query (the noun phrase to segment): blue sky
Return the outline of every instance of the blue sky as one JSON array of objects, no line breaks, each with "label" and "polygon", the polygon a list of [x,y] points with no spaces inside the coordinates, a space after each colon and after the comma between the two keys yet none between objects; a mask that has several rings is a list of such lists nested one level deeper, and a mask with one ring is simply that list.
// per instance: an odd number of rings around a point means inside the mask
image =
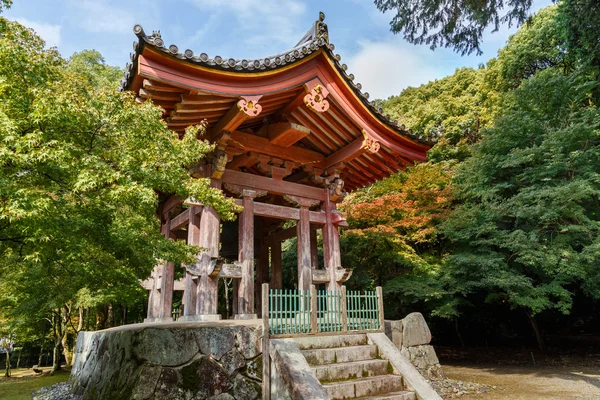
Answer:
[{"label": "blue sky", "polygon": [[[386,98],[409,86],[416,86],[452,74],[457,67],[468,66],[475,67],[493,57],[517,28],[504,27],[498,32],[485,34],[482,56],[461,56],[448,49],[431,50],[426,46],[413,46],[389,31],[390,13],[383,14],[378,11],[371,0],[308,0],[41,0],[15,0],[12,8],[4,12],[4,16],[33,28],[46,40],[49,46],[56,46],[65,57],[84,49],[95,49],[101,52],[110,65],[124,66],[128,60],[135,37],[132,30],[134,24],[141,23],[147,34],[159,29],[166,44],[175,44],[182,50],[189,48],[197,54],[205,52],[212,57],[255,58],[277,53],[292,47],[303,35],[317,18],[319,11],[325,12],[331,41],[351,72],[373,98]],[[534,0],[533,11],[549,5],[552,0]]]}]

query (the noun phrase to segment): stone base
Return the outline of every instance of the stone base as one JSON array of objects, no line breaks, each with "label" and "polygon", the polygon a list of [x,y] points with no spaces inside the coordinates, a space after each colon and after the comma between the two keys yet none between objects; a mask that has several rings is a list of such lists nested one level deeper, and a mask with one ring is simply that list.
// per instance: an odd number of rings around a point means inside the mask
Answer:
[{"label": "stone base", "polygon": [[177,322],[188,322],[207,321],[216,321],[221,320],[221,315],[219,314],[202,314],[204,315],[199,315],[183,316],[179,318]]},{"label": "stone base", "polygon": [[125,399],[169,400],[180,399],[212,399],[229,400],[236,399],[259,400],[262,394],[262,321],[224,321],[202,324],[180,324],[176,322],[156,324],[134,324],[93,332],[79,332],[75,352],[75,361],[70,374],[74,393],[86,399],[106,400]]},{"label": "stone base", "polygon": [[245,320],[258,319],[257,314],[238,314],[234,316],[234,320]]},{"label": "stone base", "polygon": [[168,317],[164,318],[145,318],[143,322],[146,323],[166,323],[173,322],[173,318],[171,317]]}]

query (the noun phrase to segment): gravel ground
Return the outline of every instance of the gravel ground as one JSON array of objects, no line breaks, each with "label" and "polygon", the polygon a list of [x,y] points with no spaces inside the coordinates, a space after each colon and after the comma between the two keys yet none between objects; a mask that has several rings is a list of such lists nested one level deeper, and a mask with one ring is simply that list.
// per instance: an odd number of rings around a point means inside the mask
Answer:
[{"label": "gravel ground", "polygon": [[462,366],[445,364],[443,369],[449,379],[478,384],[483,384],[487,391],[465,391],[460,395],[452,388],[453,393],[443,392],[445,400],[458,397],[465,399],[505,400],[600,400],[600,369],[591,367],[532,367],[495,365],[491,366]]},{"label": "gravel ground", "polygon": [[61,382],[51,386],[42,388],[32,393],[33,400],[80,400],[83,398],[81,396],[75,395],[70,394],[72,388],[70,384],[66,382]]},{"label": "gravel ground", "polygon": [[489,391],[497,389],[497,387],[492,385],[487,385],[479,383],[469,382],[465,382],[453,379],[446,378],[444,379],[429,380],[429,382],[437,393],[444,399],[451,399],[460,398],[468,394],[481,394],[488,393]]}]

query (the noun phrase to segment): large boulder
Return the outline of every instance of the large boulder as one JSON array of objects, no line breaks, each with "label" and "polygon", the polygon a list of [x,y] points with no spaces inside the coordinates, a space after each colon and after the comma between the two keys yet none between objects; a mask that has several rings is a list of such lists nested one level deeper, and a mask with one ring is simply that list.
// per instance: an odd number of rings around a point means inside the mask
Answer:
[{"label": "large boulder", "polygon": [[427,324],[422,314],[417,312],[415,312],[406,316],[402,321],[402,347],[409,347],[429,344],[432,336]]}]

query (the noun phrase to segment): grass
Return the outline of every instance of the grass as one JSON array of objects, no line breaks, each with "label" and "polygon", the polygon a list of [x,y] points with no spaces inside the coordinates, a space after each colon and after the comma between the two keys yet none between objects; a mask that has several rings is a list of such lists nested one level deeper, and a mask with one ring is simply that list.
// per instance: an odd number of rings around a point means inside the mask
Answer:
[{"label": "grass", "polygon": [[45,375],[37,377],[17,378],[0,378],[0,400],[30,400],[32,397],[31,392],[45,386],[50,386],[56,383],[66,381],[69,377],[69,372],[58,372],[55,376]]}]

